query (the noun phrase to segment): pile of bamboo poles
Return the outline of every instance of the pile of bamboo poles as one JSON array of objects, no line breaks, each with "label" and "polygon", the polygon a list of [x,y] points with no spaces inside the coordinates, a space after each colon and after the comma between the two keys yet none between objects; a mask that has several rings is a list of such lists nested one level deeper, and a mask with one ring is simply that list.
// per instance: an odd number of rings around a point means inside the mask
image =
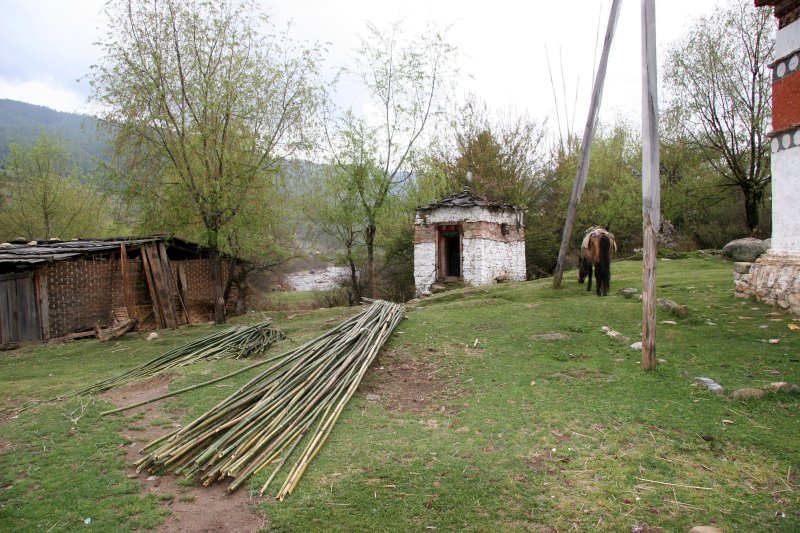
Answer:
[{"label": "pile of bamboo poles", "polygon": [[250,476],[270,467],[274,468],[260,491],[262,495],[301,442],[305,443],[305,449],[291,468],[277,496],[281,500],[292,493],[309,464],[325,443],[336,421],[375,357],[404,315],[403,308],[396,304],[378,300],[365,310],[319,337],[282,356],[274,357],[275,363],[193,422],[151,443],[143,449],[144,457],[135,463],[138,471],[169,472],[200,478],[204,485],[229,477],[234,479],[227,490],[234,491]]},{"label": "pile of bamboo poles", "polygon": [[267,319],[253,325],[232,327],[174,349],[122,374],[103,380],[71,394],[72,395],[83,395],[96,394],[133,381],[148,378],[168,370],[206,360],[231,359],[244,359],[262,353],[274,343],[284,338],[283,332],[272,327],[272,319]]}]

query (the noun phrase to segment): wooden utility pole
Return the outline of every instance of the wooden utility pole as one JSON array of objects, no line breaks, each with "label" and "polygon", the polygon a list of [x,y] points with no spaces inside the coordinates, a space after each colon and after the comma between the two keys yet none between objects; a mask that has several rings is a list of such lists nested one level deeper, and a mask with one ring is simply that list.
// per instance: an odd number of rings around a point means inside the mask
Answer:
[{"label": "wooden utility pole", "polygon": [[655,28],[655,0],[641,0],[642,32],[642,181],[643,221],[643,282],[642,353],[641,366],[644,371],[654,370],[657,364],[656,353],[656,276],[657,254],[657,234],[660,224],[660,181],[659,177],[660,159],[659,135],[658,131],[657,62]]},{"label": "wooden utility pole", "polygon": [[557,289],[561,287],[564,265],[571,237],[577,205],[588,175],[591,147],[593,141],[601,101],[609,54],[614,35],[618,17],[621,0],[613,0],[610,10],[608,23],[599,66],[593,89],[590,107],[582,140],[580,158],[572,191],[564,227],[562,233],[562,239],[552,286]]}]

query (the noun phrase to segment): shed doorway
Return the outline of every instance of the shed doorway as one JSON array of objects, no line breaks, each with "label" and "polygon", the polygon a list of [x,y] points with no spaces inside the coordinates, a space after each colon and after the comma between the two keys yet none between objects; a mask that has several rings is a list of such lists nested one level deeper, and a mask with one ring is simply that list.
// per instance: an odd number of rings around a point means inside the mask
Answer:
[{"label": "shed doorway", "polygon": [[438,279],[445,281],[460,281],[462,277],[462,229],[460,225],[445,225],[438,228]]},{"label": "shed doorway", "polygon": [[0,346],[7,345],[13,345],[18,342],[42,340],[42,322],[34,280],[33,270],[28,272],[0,275]]}]

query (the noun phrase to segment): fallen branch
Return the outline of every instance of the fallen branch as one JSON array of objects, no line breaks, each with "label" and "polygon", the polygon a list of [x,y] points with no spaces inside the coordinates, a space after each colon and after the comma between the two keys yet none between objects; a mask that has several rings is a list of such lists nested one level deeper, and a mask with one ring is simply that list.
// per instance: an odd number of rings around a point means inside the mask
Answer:
[{"label": "fallen branch", "polygon": [[643,478],[636,477],[635,479],[642,481],[656,484],[669,486],[676,487],[693,489],[702,490],[713,490],[713,487],[704,487],[679,484],[651,480]]}]

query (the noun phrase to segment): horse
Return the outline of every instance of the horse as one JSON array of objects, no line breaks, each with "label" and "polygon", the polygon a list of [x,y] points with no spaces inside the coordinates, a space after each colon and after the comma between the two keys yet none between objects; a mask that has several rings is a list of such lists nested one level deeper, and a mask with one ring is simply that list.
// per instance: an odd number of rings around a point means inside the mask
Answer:
[{"label": "horse", "polygon": [[616,249],[615,236],[602,227],[592,227],[585,235],[581,245],[578,276],[578,280],[581,285],[588,276],[588,282],[587,291],[591,291],[592,285],[592,271],[594,267],[596,282],[596,295],[601,296],[607,296],[610,284],[610,269],[611,259]]}]

